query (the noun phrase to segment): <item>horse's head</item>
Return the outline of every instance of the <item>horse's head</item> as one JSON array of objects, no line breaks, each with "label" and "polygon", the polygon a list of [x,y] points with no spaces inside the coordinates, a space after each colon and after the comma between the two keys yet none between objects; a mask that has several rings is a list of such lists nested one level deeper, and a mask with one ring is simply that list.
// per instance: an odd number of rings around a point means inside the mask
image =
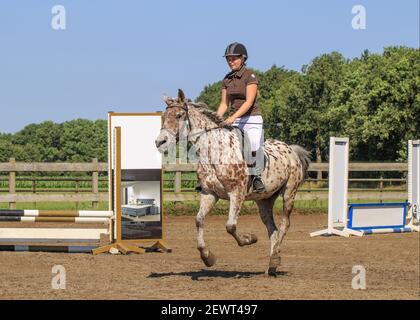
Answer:
[{"label": "horse's head", "polygon": [[161,153],[162,153],[168,150],[170,145],[175,144],[179,139],[180,132],[185,128],[186,123],[188,120],[188,99],[185,98],[183,91],[179,89],[177,98],[170,98],[164,95],[164,101],[167,106],[165,111],[163,115],[163,124],[159,135],[155,141],[156,146]]}]

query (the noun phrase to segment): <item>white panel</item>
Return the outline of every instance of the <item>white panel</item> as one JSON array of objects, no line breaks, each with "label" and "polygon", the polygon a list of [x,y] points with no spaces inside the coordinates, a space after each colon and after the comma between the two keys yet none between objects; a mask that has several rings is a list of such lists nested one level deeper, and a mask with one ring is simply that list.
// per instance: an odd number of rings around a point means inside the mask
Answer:
[{"label": "white panel", "polygon": [[419,216],[420,206],[420,140],[409,140],[408,151],[408,200],[412,205],[412,206],[408,215],[409,220],[413,216]]},{"label": "white panel", "polygon": [[332,224],[344,226],[347,222],[347,199],[348,177],[348,165],[349,143],[349,138],[340,138],[330,137],[329,178],[329,201],[328,208],[329,224],[332,228]]},{"label": "white panel", "polygon": [[122,158],[121,169],[162,169],[162,156],[156,148],[155,141],[159,134],[161,129],[161,115],[111,115],[111,132],[112,136],[111,141],[113,141],[114,129],[116,127],[121,127],[121,137],[122,143],[121,150]]},{"label": "white panel", "polygon": [[413,142],[413,160],[412,175],[413,179],[412,184],[413,187],[412,192],[412,198],[413,204],[414,204],[418,207],[416,208],[419,212],[420,208],[420,141],[415,141],[417,142]]},{"label": "white panel", "polygon": [[353,207],[352,224],[352,228],[364,227],[399,226],[405,224],[404,217],[404,207],[369,207]]}]

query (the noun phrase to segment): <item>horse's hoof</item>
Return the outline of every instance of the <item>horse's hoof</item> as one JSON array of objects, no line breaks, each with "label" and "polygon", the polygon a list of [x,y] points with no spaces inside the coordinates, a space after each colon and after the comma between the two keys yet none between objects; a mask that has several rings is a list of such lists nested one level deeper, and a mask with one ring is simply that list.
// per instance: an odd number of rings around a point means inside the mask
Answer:
[{"label": "horse's hoof", "polygon": [[251,245],[257,242],[258,240],[257,236],[254,234],[244,234],[243,236],[244,240],[242,245]]},{"label": "horse's hoof", "polygon": [[257,242],[258,240],[257,236],[254,234],[250,234],[250,243],[248,244],[253,244]]},{"label": "horse's hoof", "polygon": [[277,274],[276,269],[278,268],[273,267],[269,267],[267,271],[266,270],[266,275],[272,277],[277,277]]},{"label": "horse's hoof", "polygon": [[202,253],[201,258],[206,266],[208,267],[212,267],[216,262],[217,261],[216,257],[213,253],[209,251],[208,255],[206,258]]}]

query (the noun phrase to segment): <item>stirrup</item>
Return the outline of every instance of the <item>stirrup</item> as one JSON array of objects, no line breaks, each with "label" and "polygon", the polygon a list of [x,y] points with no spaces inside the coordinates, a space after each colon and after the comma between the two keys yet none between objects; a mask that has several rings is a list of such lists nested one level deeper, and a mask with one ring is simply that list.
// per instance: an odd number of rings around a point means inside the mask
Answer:
[{"label": "stirrup", "polygon": [[[254,176],[253,181],[252,179],[252,184],[253,192],[260,193],[266,191],[265,185],[264,184],[260,176]],[[258,183],[257,183],[257,187],[255,187],[255,182],[260,182],[258,187]]]}]

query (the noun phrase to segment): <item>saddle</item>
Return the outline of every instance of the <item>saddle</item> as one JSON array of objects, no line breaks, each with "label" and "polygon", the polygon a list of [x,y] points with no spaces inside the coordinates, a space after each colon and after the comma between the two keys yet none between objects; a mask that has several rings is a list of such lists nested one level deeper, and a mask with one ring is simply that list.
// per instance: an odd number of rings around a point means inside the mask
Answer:
[{"label": "saddle", "polygon": [[[245,131],[238,127],[232,125],[232,129],[237,136],[240,143],[240,147],[242,159],[246,162],[249,169],[254,167],[256,165],[256,161],[252,155],[251,149],[251,145],[248,137],[245,133]],[[269,161],[269,157],[266,151],[263,150],[264,159],[262,171],[265,170]],[[250,178],[248,181],[248,190],[251,190],[252,186],[253,176],[254,175],[250,174]],[[200,185],[195,188],[197,192],[201,192],[202,189]]]}]

